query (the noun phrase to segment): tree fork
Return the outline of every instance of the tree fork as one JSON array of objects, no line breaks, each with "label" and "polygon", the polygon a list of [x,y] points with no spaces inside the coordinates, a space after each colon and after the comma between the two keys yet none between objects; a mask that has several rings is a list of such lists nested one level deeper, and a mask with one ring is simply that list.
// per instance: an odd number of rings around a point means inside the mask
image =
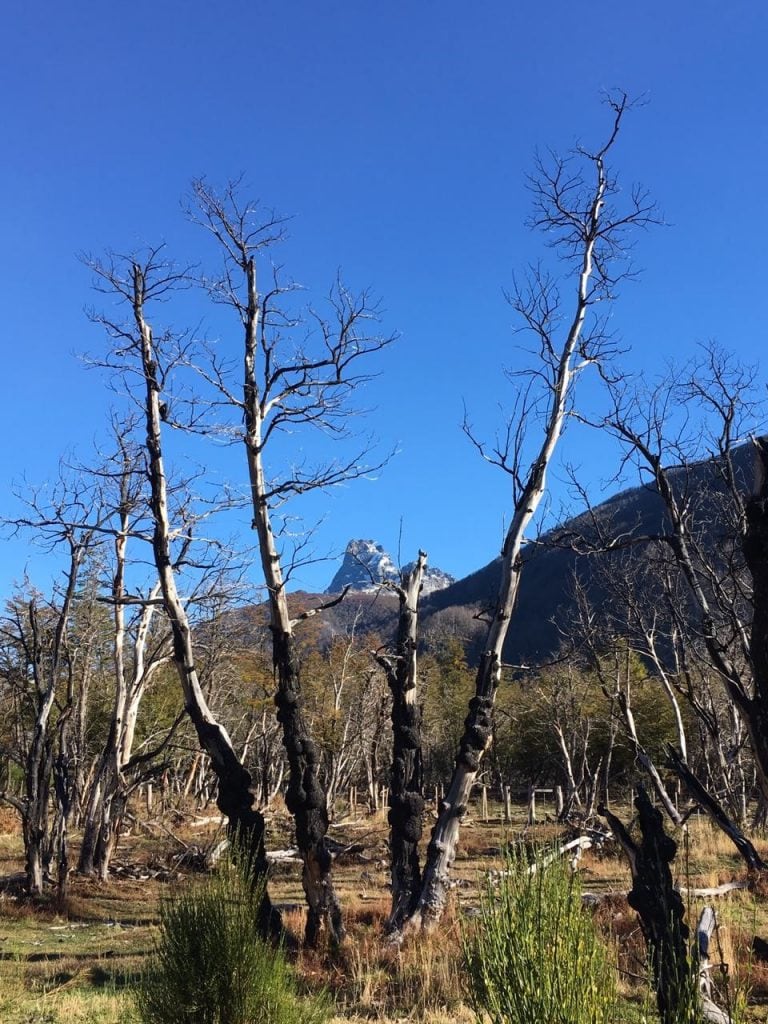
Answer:
[{"label": "tree fork", "polygon": [[[549,277],[534,265],[525,286],[516,286],[510,300],[524,327],[536,336],[543,365],[529,371],[529,387],[521,387],[516,411],[521,422],[507,424],[505,439],[490,447],[477,440],[465,420],[465,432],[483,457],[509,475],[512,483],[513,511],[501,550],[501,580],[484,652],[476,674],[475,695],[471,700],[452,779],[439,813],[427,853],[422,890],[417,906],[407,923],[408,928],[434,926],[445,908],[449,871],[454,859],[460,828],[483,755],[491,740],[494,697],[501,678],[502,653],[519,591],[523,541],[546,492],[547,472],[564,429],[575,382],[581,371],[609,355],[600,325],[588,320],[590,309],[598,301],[611,298],[622,271],[608,268],[624,249],[623,236],[629,226],[652,223],[654,210],[642,190],[633,189],[626,214],[612,208],[610,201],[618,192],[616,181],[607,174],[606,157],[616,141],[628,102],[625,94],[607,100],[614,116],[607,140],[595,153],[579,148],[575,153],[589,168],[591,181],[565,168],[566,161],[555,158],[552,170],[539,163],[538,175],[531,180],[534,202],[533,225],[552,233],[554,245],[572,258],[577,277],[573,304],[567,317],[560,309],[557,291]],[[532,380],[543,384],[545,409],[539,441],[530,460],[525,458],[526,416],[536,405],[529,392]],[[554,332],[563,324],[563,337]]]},{"label": "tree fork", "polygon": [[[151,328],[145,319],[146,269],[135,263],[132,267],[132,307],[139,336],[141,359],[145,388],[146,445],[149,458],[149,474],[154,527],[152,546],[164,604],[171,628],[173,661],[182,686],[187,711],[193,723],[201,746],[209,755],[218,783],[217,807],[228,817],[228,834],[244,852],[255,880],[266,877],[267,867],[264,836],[265,828],[264,818],[255,807],[255,798],[251,790],[251,776],[237,757],[225,729],[213,719],[202,691],[195,666],[191,629],[187,615],[177,590],[171,556],[167,485],[163,458],[158,371]],[[259,926],[265,934],[275,934],[281,931],[280,916],[271,903],[265,889],[260,909]]]}]

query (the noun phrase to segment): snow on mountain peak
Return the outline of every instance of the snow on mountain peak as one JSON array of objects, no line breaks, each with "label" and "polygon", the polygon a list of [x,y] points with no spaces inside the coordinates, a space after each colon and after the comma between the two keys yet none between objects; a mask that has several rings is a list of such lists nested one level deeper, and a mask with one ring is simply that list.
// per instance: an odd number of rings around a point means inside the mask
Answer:
[{"label": "snow on mountain peak", "polygon": [[[353,590],[367,592],[375,591],[379,585],[387,581],[400,582],[400,572],[391,557],[381,545],[372,540],[356,539],[348,543],[340,569],[336,573],[327,589],[327,593],[338,593],[347,586]],[[428,565],[424,575],[422,594],[427,594],[448,586],[454,582],[454,578],[441,570]],[[411,568],[411,562],[403,570]]]}]

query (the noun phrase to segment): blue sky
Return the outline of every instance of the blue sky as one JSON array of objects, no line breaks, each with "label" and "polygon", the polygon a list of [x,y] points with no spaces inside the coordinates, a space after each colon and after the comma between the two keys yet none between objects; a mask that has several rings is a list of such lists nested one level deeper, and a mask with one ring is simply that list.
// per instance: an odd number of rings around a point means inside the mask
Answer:
[{"label": "blue sky", "polygon": [[[671,356],[686,357],[699,342],[715,339],[748,360],[759,358],[766,335],[765,275],[768,9],[762,4],[695,2],[628,4],[403,2],[386,3],[138,0],[130,4],[44,1],[7,10],[0,50],[0,99],[5,146],[0,178],[4,244],[0,253],[2,376],[0,380],[3,514],[14,515],[13,482],[45,483],[65,450],[86,455],[113,399],[96,373],[82,369],[77,353],[98,351],[103,340],[82,314],[93,298],[76,252],[132,248],[162,239],[181,260],[204,252],[203,241],[180,213],[179,201],[192,177],[203,174],[216,183],[244,172],[252,194],[294,219],[283,257],[293,275],[316,293],[325,290],[339,268],[354,287],[370,286],[383,298],[386,328],[402,333],[363,400],[375,408],[365,425],[399,453],[375,481],[362,481],[305,508],[309,522],[324,516],[317,549],[341,551],[351,537],[373,537],[394,551],[402,523],[403,560],[423,546],[441,568],[463,576],[496,555],[509,505],[508,481],[479,460],[460,432],[463,402],[480,429],[490,430],[509,393],[501,368],[519,364],[511,312],[502,297],[513,271],[542,255],[541,241],[523,226],[529,201],[523,182],[537,146],[565,150],[577,140],[593,141],[606,125],[599,91],[619,87],[649,101],[629,118],[614,163],[625,182],[641,181],[657,200],[669,225],[639,237],[636,260],[644,276],[624,289],[612,320],[629,351],[625,366],[651,375]],[[572,429],[564,441],[563,458],[577,465],[596,499],[613,466],[598,438]],[[2,594],[28,569],[34,579],[44,577],[51,565],[25,543],[7,540],[0,570]],[[312,590],[324,587],[336,566],[319,564],[299,581]],[[235,479],[240,467],[220,466],[212,448],[201,456],[213,472]],[[555,476],[554,508],[568,500],[565,485]]]}]

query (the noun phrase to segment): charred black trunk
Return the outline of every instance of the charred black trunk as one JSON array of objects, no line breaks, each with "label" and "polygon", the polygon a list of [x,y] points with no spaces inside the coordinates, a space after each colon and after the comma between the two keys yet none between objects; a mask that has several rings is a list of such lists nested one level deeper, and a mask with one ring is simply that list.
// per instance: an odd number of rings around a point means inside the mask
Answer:
[{"label": "charred black trunk", "polygon": [[689,928],[684,920],[685,910],[680,893],[675,889],[670,868],[677,850],[677,843],[664,832],[662,815],[652,805],[644,788],[640,787],[635,802],[639,818],[641,837],[639,845],[634,842],[620,820],[603,807],[599,810],[606,818],[629,859],[634,884],[628,896],[628,903],[639,915],[642,930],[648,946],[661,1024],[678,1024],[697,996],[697,978],[688,957]]},{"label": "charred black trunk", "polygon": [[[222,742],[222,729],[217,723],[204,720],[195,707],[188,706],[187,710],[195,727],[200,745],[209,755],[218,784],[217,807],[228,818],[227,831],[235,857],[242,858],[250,875],[258,885],[267,879],[268,868],[265,841],[265,820],[255,805],[255,797],[251,789],[251,775],[236,756],[229,742]],[[277,937],[283,933],[280,914],[273,906],[264,885],[259,917],[259,930],[265,936]]]},{"label": "charred black trunk", "polygon": [[417,696],[416,657],[416,640],[418,613],[418,597],[427,556],[419,551],[419,557],[410,573],[404,574],[399,592],[399,616],[394,659],[380,657],[379,662],[384,666],[392,696],[393,758],[390,778],[389,811],[392,891],[391,911],[387,926],[389,931],[397,933],[416,908],[420,896],[422,880],[418,847],[422,834],[422,823],[424,808],[421,722],[422,715]]},{"label": "charred black trunk", "polygon": [[345,937],[340,906],[333,887],[331,875],[332,859],[325,840],[329,821],[326,794],[319,780],[319,757],[302,712],[301,703],[299,661],[293,634],[273,629],[273,656],[278,682],[275,700],[289,767],[289,778],[286,799],[287,808],[294,817],[297,846],[303,861],[303,884],[308,906],[305,940],[309,946],[316,945],[322,928],[326,923],[332,942],[339,942]]},{"label": "charred black trunk", "polygon": [[444,910],[448,894],[450,870],[455,858],[461,821],[466,814],[471,793],[483,755],[492,737],[493,707],[500,672],[500,658],[494,650],[488,650],[483,655],[477,670],[475,696],[471,699],[450,785],[440,805],[438,819],[433,828],[426,854],[421,891],[415,911],[408,920],[409,928],[419,924],[427,930],[435,926]]},{"label": "charred black trunk", "polygon": [[421,874],[418,847],[422,834],[422,821],[424,808],[421,733],[421,710],[417,703],[408,704],[402,693],[396,697],[393,690],[393,762],[391,772],[388,819],[391,829],[391,844],[393,900],[389,923],[390,928],[399,929],[416,907],[421,889]]},{"label": "charred black trunk", "polygon": [[492,738],[493,707],[497,685],[497,667],[498,659],[490,652],[483,655],[477,674],[475,695],[469,703],[469,712],[464,723],[464,730],[461,738],[456,762],[457,766],[462,766],[472,772],[477,772],[483,754]]},{"label": "charred black trunk", "polygon": [[755,755],[759,765],[764,798],[768,799],[768,438],[756,439],[756,481],[752,495],[746,503],[746,526],[742,545],[746,563],[752,578],[753,617],[750,634],[750,658],[752,665],[754,688],[754,698],[744,710]]}]

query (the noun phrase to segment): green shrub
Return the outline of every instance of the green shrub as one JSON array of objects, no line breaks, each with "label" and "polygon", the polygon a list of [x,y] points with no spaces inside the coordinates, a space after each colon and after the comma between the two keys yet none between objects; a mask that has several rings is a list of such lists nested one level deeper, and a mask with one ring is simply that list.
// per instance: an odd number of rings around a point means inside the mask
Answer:
[{"label": "green shrub", "polygon": [[256,925],[260,893],[236,867],[225,863],[213,878],[177,893],[161,906],[160,933],[152,959],[137,989],[137,1003],[143,1024],[320,1024],[328,1018],[325,998],[301,998],[282,950],[274,948],[257,936]]},{"label": "green shrub", "polygon": [[522,852],[514,850],[507,855],[505,872],[497,884],[489,881],[481,897],[480,917],[463,931],[462,942],[469,983],[469,995],[479,1022],[490,1018],[493,1024],[611,1024],[616,1004],[616,972],[611,952],[601,939],[588,913],[582,907],[580,883],[560,859],[545,866],[540,856],[531,868]]}]

